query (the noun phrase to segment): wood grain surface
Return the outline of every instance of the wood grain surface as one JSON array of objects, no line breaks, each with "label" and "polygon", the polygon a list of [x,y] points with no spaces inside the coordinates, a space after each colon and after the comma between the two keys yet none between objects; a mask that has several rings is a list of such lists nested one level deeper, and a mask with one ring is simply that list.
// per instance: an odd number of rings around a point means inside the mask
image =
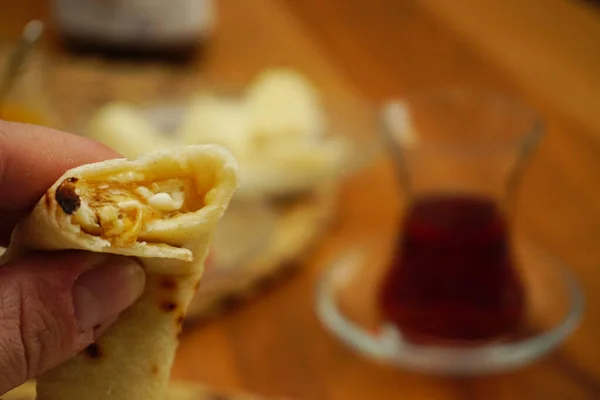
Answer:
[{"label": "wood grain surface", "polygon": [[[246,82],[261,68],[275,65],[291,65],[305,72],[325,90],[340,94],[357,93],[375,105],[381,100],[423,87],[453,82],[483,85],[516,94],[540,110],[547,124],[547,133],[524,179],[519,196],[518,228],[532,235],[564,260],[582,280],[588,301],[583,324],[567,342],[547,358],[518,372],[474,379],[437,378],[379,366],[358,357],[328,335],[317,321],[313,307],[314,286],[325,260],[339,248],[361,237],[387,242],[393,236],[399,201],[389,163],[383,158],[348,181],[342,189],[339,222],[318,247],[301,273],[258,299],[200,329],[191,331],[183,338],[174,369],[174,378],[198,380],[217,386],[244,389],[267,395],[284,395],[313,400],[394,399],[570,399],[600,399],[600,167],[600,143],[598,139],[600,123],[598,81],[600,18],[582,5],[568,5],[566,0],[524,2],[516,0],[498,1],[334,0],[238,0],[220,2],[219,29],[200,73],[225,81]],[[21,23],[34,16],[46,15],[47,5],[40,0],[1,3],[0,14],[3,37],[14,37]]]}]

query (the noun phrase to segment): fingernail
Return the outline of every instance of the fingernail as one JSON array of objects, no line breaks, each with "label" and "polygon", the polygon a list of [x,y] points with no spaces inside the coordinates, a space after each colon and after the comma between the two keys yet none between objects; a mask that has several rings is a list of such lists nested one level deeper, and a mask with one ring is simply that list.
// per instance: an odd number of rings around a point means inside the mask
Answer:
[{"label": "fingernail", "polygon": [[74,309],[80,330],[84,331],[94,328],[115,317],[135,302],[141,296],[145,283],[145,273],[139,264],[131,258],[112,255],[102,259],[102,262],[84,273],[76,280],[73,290]]}]

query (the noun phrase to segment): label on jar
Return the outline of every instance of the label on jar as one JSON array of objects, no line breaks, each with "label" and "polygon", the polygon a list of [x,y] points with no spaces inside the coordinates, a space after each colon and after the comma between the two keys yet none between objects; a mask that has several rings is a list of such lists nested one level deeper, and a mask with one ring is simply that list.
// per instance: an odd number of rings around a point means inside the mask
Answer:
[{"label": "label on jar", "polygon": [[93,37],[118,42],[144,42],[171,41],[193,39],[205,33],[212,28],[214,17],[214,0],[53,0],[53,12],[57,22],[61,29],[67,32],[84,37]]}]

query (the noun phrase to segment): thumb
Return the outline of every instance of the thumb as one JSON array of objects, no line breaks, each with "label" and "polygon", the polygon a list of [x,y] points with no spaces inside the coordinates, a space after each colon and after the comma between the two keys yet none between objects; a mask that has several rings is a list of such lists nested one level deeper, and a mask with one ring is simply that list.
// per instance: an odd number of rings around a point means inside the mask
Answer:
[{"label": "thumb", "polygon": [[145,282],[145,275],[142,268],[132,259],[113,255],[79,252],[36,253],[10,262],[0,268],[0,395],[31,378],[63,362],[90,344],[111,324],[115,321],[117,316],[141,295]]}]

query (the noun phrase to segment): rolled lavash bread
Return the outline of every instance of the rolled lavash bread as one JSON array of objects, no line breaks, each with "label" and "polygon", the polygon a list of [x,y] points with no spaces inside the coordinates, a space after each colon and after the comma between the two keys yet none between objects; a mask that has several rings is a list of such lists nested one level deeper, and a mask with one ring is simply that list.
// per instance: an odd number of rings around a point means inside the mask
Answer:
[{"label": "rolled lavash bread", "polygon": [[146,400],[163,399],[166,389],[184,315],[198,285],[216,224],[225,211],[237,185],[237,163],[229,151],[214,145],[196,145],[151,153],[134,160],[118,159],[80,166],[68,171],[47,191],[31,213],[14,230],[10,246],[0,260],[0,265],[30,250],[77,249],[138,257],[146,271],[146,287],[140,299],[120,316],[115,324],[96,342],[70,360],[37,378],[37,400],[126,400],[141,399]]}]

